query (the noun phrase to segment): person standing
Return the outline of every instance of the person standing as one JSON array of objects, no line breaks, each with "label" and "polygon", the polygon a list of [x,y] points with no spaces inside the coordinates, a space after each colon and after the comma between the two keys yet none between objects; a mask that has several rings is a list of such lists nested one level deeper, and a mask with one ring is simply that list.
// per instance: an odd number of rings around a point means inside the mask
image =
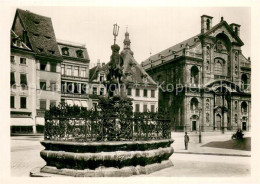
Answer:
[{"label": "person standing", "polygon": [[189,135],[188,137],[187,132],[185,132],[184,139],[185,146],[185,150],[189,150],[188,149]]}]

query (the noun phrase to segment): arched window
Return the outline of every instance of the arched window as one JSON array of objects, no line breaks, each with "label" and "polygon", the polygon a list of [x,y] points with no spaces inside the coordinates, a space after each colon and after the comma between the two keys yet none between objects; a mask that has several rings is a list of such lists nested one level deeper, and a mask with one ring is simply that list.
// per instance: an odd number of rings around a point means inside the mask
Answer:
[{"label": "arched window", "polygon": [[224,69],[225,61],[221,58],[215,58],[214,61],[214,71],[216,75],[223,75],[224,71]]},{"label": "arched window", "polygon": [[241,105],[241,110],[242,114],[243,112],[247,112],[247,103],[246,102],[242,102]]},{"label": "arched window", "polygon": [[190,104],[190,110],[197,110],[198,108],[198,102],[197,98],[192,98]]},{"label": "arched window", "polygon": [[211,29],[210,28],[210,20],[208,18],[206,24],[207,24],[206,27],[207,25],[207,30]]},{"label": "arched window", "polygon": [[199,71],[197,67],[196,66],[192,66],[191,71],[190,82],[193,84],[198,84],[199,82]]},{"label": "arched window", "polygon": [[248,79],[246,74],[243,74],[241,77],[241,88],[245,90],[246,89],[248,88]]}]

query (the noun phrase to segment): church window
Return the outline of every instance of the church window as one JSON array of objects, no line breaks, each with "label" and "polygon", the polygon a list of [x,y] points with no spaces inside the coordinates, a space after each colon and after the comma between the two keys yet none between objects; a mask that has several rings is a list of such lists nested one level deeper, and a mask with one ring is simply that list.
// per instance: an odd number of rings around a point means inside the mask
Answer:
[{"label": "church window", "polygon": [[199,82],[199,71],[197,67],[196,66],[192,66],[191,70],[190,81],[192,84],[198,84]]},{"label": "church window", "polygon": [[241,112],[244,113],[242,112],[247,112],[247,103],[245,101],[241,103]]},{"label": "church window", "polygon": [[241,88],[244,90],[248,88],[248,79],[246,74],[243,74],[241,77]]},{"label": "church window", "polygon": [[222,58],[215,58],[214,63],[215,63],[214,66],[214,70],[216,75],[223,75],[224,70],[224,66],[225,62]]},{"label": "church window", "polygon": [[197,98],[192,98],[190,104],[190,110],[198,110],[198,102]]}]

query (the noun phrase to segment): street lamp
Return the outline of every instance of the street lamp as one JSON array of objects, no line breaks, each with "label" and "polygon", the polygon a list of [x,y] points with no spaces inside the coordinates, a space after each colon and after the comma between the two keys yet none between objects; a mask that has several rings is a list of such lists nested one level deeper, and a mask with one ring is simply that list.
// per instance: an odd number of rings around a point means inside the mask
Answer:
[{"label": "street lamp", "polygon": [[119,30],[119,26],[116,24],[112,25],[114,26],[113,30],[114,40],[114,45],[116,42],[116,38],[118,35]]},{"label": "street lamp", "polygon": [[200,116],[202,109],[200,108],[198,109],[199,113],[199,143],[203,142],[201,140],[201,122],[200,124],[201,120],[201,117]]}]

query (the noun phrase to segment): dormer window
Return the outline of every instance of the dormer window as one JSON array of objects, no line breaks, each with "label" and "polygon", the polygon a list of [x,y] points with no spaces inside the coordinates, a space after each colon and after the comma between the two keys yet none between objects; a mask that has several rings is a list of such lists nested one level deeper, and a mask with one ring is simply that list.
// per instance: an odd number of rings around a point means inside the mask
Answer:
[{"label": "dormer window", "polygon": [[47,50],[50,52],[48,53],[54,54],[56,52],[52,50]]},{"label": "dormer window", "polygon": [[43,36],[47,39],[50,40],[52,38],[49,36]]},{"label": "dormer window", "polygon": [[43,48],[36,48],[40,51],[38,52],[43,52]]},{"label": "dormer window", "polygon": [[16,41],[16,46],[19,47],[21,47],[21,41],[19,40]]},{"label": "dormer window", "polygon": [[39,34],[35,33],[32,34],[37,37],[39,36]]},{"label": "dormer window", "polygon": [[83,51],[81,50],[77,50],[76,53],[78,58],[83,58]]},{"label": "dormer window", "polygon": [[33,20],[33,22],[37,25],[41,22],[37,20]]},{"label": "dormer window", "polygon": [[63,47],[65,48],[62,48],[62,55],[70,56],[69,55],[69,49],[67,47]]}]

